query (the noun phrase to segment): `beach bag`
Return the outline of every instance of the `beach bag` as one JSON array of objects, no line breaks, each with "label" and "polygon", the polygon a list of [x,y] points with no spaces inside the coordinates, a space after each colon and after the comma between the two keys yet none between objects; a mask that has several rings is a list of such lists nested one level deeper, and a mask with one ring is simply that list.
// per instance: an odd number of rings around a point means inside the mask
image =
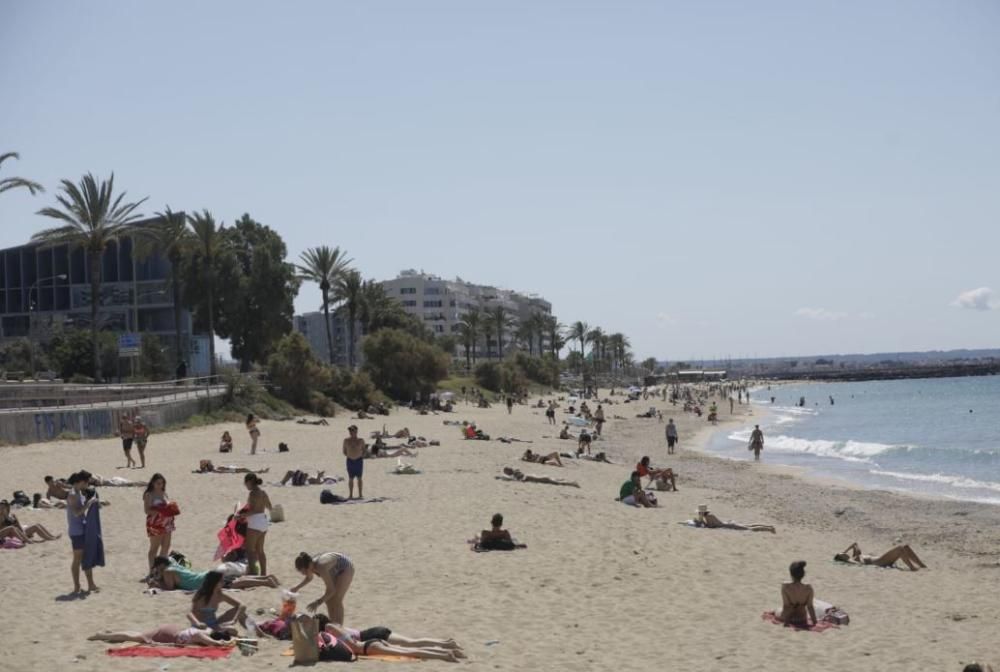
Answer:
[{"label": "beach bag", "polygon": [[24,491],[15,491],[13,494],[11,504],[15,506],[26,507],[31,507],[31,500]]},{"label": "beach bag", "polygon": [[284,522],[285,518],[283,507],[280,503],[272,506],[270,518],[271,522],[275,523]]},{"label": "beach bag", "polygon": [[281,452],[289,452],[289,447],[286,443],[282,442],[278,444],[278,451]]},{"label": "beach bag", "polygon": [[323,504],[330,504],[334,503],[336,498],[333,492],[328,489],[324,489],[320,495],[320,502]]},{"label": "beach bag", "polygon": [[647,500],[650,504],[654,506],[659,505],[655,494],[651,491],[646,491],[646,496]]}]

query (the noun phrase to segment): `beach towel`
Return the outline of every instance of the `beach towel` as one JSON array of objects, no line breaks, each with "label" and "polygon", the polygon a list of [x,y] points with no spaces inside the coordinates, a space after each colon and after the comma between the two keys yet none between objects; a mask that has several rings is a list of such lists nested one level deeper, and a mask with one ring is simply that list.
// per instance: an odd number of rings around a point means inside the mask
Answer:
[{"label": "beach towel", "polygon": [[830,629],[838,629],[839,626],[831,622],[823,620],[818,621],[814,626],[808,627],[788,625],[781,621],[779,617],[772,611],[766,611],[761,614],[762,619],[770,623],[788,627],[793,630],[820,633],[824,632]]},{"label": "beach towel", "polygon": [[215,560],[220,560],[231,552],[242,548],[245,540],[245,537],[237,531],[237,527],[238,521],[235,517],[231,517],[223,528],[218,532],[217,537],[220,543],[218,548],[214,557]]},{"label": "beach towel", "polygon": [[210,647],[196,646],[186,647],[141,645],[137,645],[118,648],[107,649],[107,655],[115,657],[132,657],[165,658],[183,657],[213,659],[228,658],[232,652],[233,647]]},{"label": "beach towel", "polygon": [[[389,662],[424,662],[421,660],[410,657],[384,654],[374,654],[370,655],[359,655],[356,657],[360,660],[375,660]],[[289,648],[280,655],[287,657],[294,657],[294,648]]]},{"label": "beach towel", "polygon": [[378,497],[363,499],[347,499],[334,495],[334,499],[331,501],[321,501],[321,503],[330,504],[343,504],[341,505],[354,504],[377,503],[388,501],[392,501],[391,498],[385,497]]},{"label": "beach towel", "polygon": [[85,518],[84,541],[84,553],[81,565],[84,571],[98,566],[105,567],[105,560],[100,517],[100,504],[98,503],[89,508]]}]

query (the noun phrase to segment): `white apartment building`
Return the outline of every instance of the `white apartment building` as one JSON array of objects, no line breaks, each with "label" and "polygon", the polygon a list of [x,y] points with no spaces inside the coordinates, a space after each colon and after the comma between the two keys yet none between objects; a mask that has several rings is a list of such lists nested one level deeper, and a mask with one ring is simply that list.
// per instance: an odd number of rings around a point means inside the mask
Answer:
[{"label": "white apartment building", "polygon": [[[514,322],[513,326],[504,333],[504,353],[515,350],[517,324],[534,313],[551,314],[551,303],[538,296],[465,281],[460,278],[449,280],[414,270],[404,270],[394,279],[381,282],[386,295],[399,301],[406,312],[419,318],[436,334],[458,336],[463,316],[474,308],[489,310],[498,305],[503,306]],[[496,357],[498,353],[495,335],[477,347],[479,357]],[[455,357],[464,357],[464,347],[460,344],[456,347]]]},{"label": "white apartment building", "polygon": [[[329,351],[323,312],[317,311],[294,316],[293,323],[294,330],[302,334],[309,343],[315,356],[324,363],[329,362]],[[341,317],[337,311],[330,311],[331,336],[333,341],[334,355],[334,363],[339,366],[348,366],[348,347],[347,320]],[[355,328],[355,364],[361,364],[361,350],[360,346],[361,332],[360,324],[356,323]]]}]

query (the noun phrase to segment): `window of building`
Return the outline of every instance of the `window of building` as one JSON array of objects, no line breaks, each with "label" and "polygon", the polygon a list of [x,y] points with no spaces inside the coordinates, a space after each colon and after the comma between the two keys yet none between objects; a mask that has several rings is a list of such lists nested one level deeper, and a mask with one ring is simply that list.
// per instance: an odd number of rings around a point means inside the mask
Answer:
[{"label": "window of building", "polygon": [[416,294],[416,288],[414,287],[402,287],[404,288],[400,288],[400,294]]},{"label": "window of building", "polygon": [[444,326],[442,325],[433,325],[433,331],[436,333],[443,333],[444,331]]},{"label": "window of building", "polygon": [[432,301],[424,300],[423,303],[423,307],[428,308],[439,308],[443,307],[443,302],[440,300],[430,300]]},{"label": "window of building", "polygon": [[401,300],[401,305],[405,307],[414,307],[418,304],[416,300]]},{"label": "window of building", "polygon": [[424,292],[425,295],[439,295],[441,292],[441,288],[437,287],[425,287]]}]

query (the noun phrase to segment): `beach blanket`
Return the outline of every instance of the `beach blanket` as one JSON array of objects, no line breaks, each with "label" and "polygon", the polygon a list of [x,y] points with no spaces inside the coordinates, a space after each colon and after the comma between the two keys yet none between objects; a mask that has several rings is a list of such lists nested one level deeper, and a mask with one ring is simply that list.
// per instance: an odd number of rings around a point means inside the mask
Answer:
[{"label": "beach blanket", "polygon": [[811,627],[805,627],[785,624],[773,611],[766,611],[761,614],[762,619],[770,623],[778,625],[785,626],[797,631],[803,631],[821,633],[831,629],[838,629],[839,626],[828,621],[821,620]]},{"label": "beach blanket", "polygon": [[84,553],[81,565],[84,570],[92,569],[93,567],[105,565],[105,561],[100,514],[100,504],[98,503],[89,508],[85,518],[84,545]]},{"label": "beach blanket", "polygon": [[232,652],[233,647],[209,647],[199,646],[185,647],[138,645],[107,649],[107,655],[115,657],[132,657],[165,658],[183,657],[213,659],[228,658]]}]

